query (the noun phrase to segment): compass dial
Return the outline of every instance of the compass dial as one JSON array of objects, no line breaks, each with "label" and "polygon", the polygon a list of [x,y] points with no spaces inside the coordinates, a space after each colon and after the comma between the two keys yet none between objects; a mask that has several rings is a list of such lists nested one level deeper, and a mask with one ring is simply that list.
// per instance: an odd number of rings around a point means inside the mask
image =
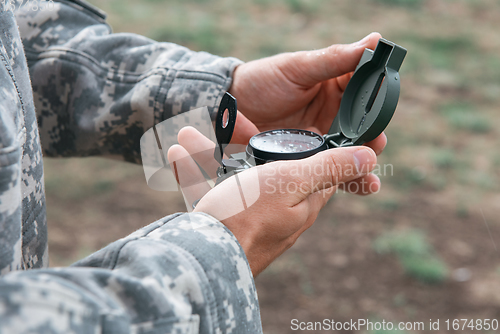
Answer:
[{"label": "compass dial", "polygon": [[310,131],[294,129],[285,129],[281,130],[272,130],[258,134],[251,138],[246,152],[258,161],[293,160],[305,158],[323,150],[326,147],[324,138],[320,135]]},{"label": "compass dial", "polygon": [[308,131],[294,130],[272,130],[274,131],[265,132],[255,136],[251,139],[250,143],[253,147],[262,151],[273,153],[287,153],[308,151],[317,148],[323,144],[323,138],[316,134]]}]

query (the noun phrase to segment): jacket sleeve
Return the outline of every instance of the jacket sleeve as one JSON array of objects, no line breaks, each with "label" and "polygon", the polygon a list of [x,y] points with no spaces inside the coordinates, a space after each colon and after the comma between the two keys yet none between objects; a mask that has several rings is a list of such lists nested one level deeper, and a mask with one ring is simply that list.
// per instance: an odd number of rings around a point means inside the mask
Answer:
[{"label": "jacket sleeve", "polygon": [[172,215],[156,222],[109,246],[68,268],[37,270],[11,273],[0,278],[0,333],[211,333],[249,333],[254,334],[262,332],[257,297],[251,272],[243,251],[231,232],[222,224],[210,216],[198,213]]},{"label": "jacket sleeve", "polygon": [[225,91],[229,90],[233,69],[242,62],[234,58],[220,58],[204,52],[195,52],[171,43],[159,43],[138,35],[121,33],[113,34],[105,21],[105,14],[80,0],[60,0],[49,10],[42,11],[16,10],[16,16],[29,65],[42,145],[47,156],[72,156],[113,155],[128,161],[140,163],[139,140],[143,133],[154,125],[174,115],[193,109],[207,106],[210,112],[218,105]]}]

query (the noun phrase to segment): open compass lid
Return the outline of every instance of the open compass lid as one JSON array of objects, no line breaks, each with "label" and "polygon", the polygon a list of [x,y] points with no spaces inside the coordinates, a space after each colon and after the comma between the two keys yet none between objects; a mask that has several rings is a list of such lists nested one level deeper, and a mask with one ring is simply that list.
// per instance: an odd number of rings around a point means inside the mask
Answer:
[{"label": "open compass lid", "polygon": [[335,147],[357,145],[361,145],[374,139],[380,135],[389,123],[395,111],[399,99],[400,87],[399,69],[406,55],[407,50],[385,39],[380,39],[374,51],[366,48],[357,67],[344,92],[339,111],[333,122],[328,134],[325,138],[329,147]]}]

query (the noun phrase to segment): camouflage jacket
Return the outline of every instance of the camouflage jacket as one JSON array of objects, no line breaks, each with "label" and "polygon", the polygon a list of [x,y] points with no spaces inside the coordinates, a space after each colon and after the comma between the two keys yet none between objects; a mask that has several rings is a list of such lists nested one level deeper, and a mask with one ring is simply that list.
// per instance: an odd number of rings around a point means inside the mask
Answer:
[{"label": "camouflage jacket", "polygon": [[[239,61],[191,51],[171,43],[158,43],[134,34],[113,34],[100,11],[79,0],[61,1],[54,2],[50,10],[15,10],[15,17],[6,1],[0,1],[0,273],[0,333],[258,333],[262,331],[256,292],[251,272],[243,250],[230,231],[214,218],[203,214],[178,214],[167,217],[146,227],[67,268],[47,269],[47,232],[43,181],[42,148],[46,156],[118,156],[125,160],[140,163],[139,139],[145,131],[161,121],[184,111],[204,106],[213,109],[230,85],[232,71]],[[20,2],[11,1],[16,8]]]}]

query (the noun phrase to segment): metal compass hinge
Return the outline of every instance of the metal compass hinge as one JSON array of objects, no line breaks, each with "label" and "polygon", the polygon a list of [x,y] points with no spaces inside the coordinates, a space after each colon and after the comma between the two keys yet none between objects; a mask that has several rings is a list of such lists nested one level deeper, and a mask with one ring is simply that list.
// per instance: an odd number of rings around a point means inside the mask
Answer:
[{"label": "metal compass hinge", "polygon": [[329,149],[334,148],[342,147],[353,146],[352,140],[346,137],[341,133],[336,133],[334,134],[330,134],[324,135],[325,142],[326,142]]}]

